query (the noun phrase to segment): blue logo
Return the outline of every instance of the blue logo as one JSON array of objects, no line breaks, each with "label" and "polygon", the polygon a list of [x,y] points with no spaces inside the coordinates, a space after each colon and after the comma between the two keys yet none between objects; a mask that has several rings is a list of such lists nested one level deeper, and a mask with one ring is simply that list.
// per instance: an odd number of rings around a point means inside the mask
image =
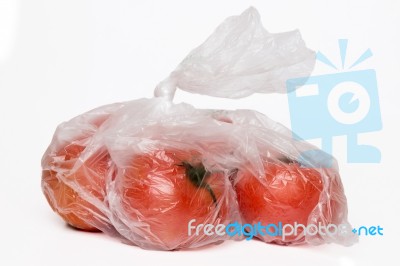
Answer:
[{"label": "blue logo", "polygon": [[[337,136],[347,136],[347,162],[352,163],[379,163],[381,159],[380,149],[370,145],[362,145],[358,143],[358,134],[377,131],[382,129],[382,125],[379,102],[376,74],[375,70],[371,69],[354,71],[350,70],[373,55],[369,48],[353,63],[344,71],[345,67],[347,46],[348,41],[340,38],[339,43],[342,72],[287,80],[288,98],[292,129],[296,134],[293,138],[300,139],[321,139],[323,153],[318,151],[308,151],[302,154],[303,159],[321,160],[326,162],[332,152],[332,137]],[[338,69],[326,56],[318,51],[317,60],[338,71]]]}]

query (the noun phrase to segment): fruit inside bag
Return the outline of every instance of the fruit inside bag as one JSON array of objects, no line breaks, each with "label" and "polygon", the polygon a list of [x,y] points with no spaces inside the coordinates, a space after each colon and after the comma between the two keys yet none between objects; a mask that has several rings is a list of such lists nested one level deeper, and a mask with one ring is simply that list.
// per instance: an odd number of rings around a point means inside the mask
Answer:
[{"label": "fruit inside bag", "polygon": [[[335,242],[343,245],[350,245],[357,241],[357,236],[351,232],[352,227],[347,221],[347,202],[335,159],[305,142],[295,142],[292,137],[292,133],[282,125],[271,120],[262,114],[249,110],[239,110],[235,111],[221,111],[217,114],[230,121],[234,126],[242,129],[241,138],[252,141],[242,143],[240,153],[245,154],[243,159],[238,162],[237,170],[232,180],[244,224],[270,226],[263,229],[264,233],[259,231],[253,236],[266,242],[285,245],[307,243],[316,245],[318,244]],[[314,151],[311,156],[304,157],[310,151]],[[258,230],[253,227],[253,232]],[[279,228],[280,224],[284,228]],[[281,232],[277,232],[277,227]]]},{"label": "fruit inside bag", "polygon": [[[52,208],[71,226],[84,230],[99,230],[111,235],[121,237],[123,241],[146,249],[169,250],[195,248],[231,239],[236,240],[256,238],[266,242],[285,245],[306,243],[319,244],[333,242],[348,246],[358,240],[347,221],[347,203],[335,160],[307,143],[294,141],[291,131],[260,113],[250,110],[201,110],[184,103],[176,104],[172,102],[176,88],[195,93],[228,98],[240,98],[255,93],[285,92],[286,79],[307,76],[311,73],[315,60],[314,52],[306,48],[298,31],[276,34],[268,33],[261,24],[258,12],[252,7],[240,15],[226,19],[204,43],[192,51],[172,73],[156,87],[155,97],[100,107],[60,125],[42,161],[42,188]],[[306,157],[310,150],[317,151]]]},{"label": "fruit inside bag", "polygon": [[110,120],[114,127],[105,133],[104,141],[118,170],[114,181],[110,184],[109,197],[110,207],[113,213],[113,224],[121,234],[134,244],[144,248],[170,250],[185,248],[193,248],[229,239],[228,235],[220,236],[215,234],[211,236],[188,231],[188,225],[192,219],[194,224],[226,225],[241,220],[235,192],[230,182],[230,178],[233,173],[225,154],[233,150],[234,144],[233,139],[228,139],[223,126],[211,116],[212,111],[198,110],[187,104],[172,104],[161,97],[153,99],[145,99],[135,102],[120,111],[124,116],[117,114]]},{"label": "fruit inside bag", "polygon": [[100,128],[105,125],[109,116],[124,105],[120,104],[113,104],[101,107],[88,112],[58,126],[51,143],[47,149],[42,159],[42,188],[47,200],[54,211],[58,213],[68,224],[78,229],[90,231],[103,231],[114,235],[115,229],[109,221],[107,213],[109,210],[106,205],[106,176],[109,172],[111,165],[110,155],[104,147],[99,147],[94,151],[93,141]]}]

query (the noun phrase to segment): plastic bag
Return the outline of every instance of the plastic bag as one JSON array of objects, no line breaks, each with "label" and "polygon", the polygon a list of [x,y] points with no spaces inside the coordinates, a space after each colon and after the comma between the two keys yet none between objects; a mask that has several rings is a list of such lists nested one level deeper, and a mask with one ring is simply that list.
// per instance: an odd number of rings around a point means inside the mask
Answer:
[{"label": "plastic bag", "polygon": [[[105,123],[112,113],[123,106],[123,104],[112,104],[95,109],[73,119],[58,126],[51,143],[44,155],[42,159],[42,189],[52,209],[60,215],[68,224],[79,229],[91,231],[103,231],[112,234],[116,231],[109,221],[109,210],[106,195],[106,178],[111,166],[111,161],[108,152],[102,147],[96,147],[93,143],[95,136],[99,130]],[[96,148],[96,152],[91,151]]]},{"label": "plastic bag", "polygon": [[239,16],[233,16],[226,19],[204,43],[190,52],[171,75],[158,86],[155,92],[156,96],[167,96],[172,100],[176,87],[189,92],[225,98],[241,98],[256,93],[286,93],[286,82],[288,78],[303,77],[309,76],[315,64],[315,53],[306,47],[298,30],[282,33],[272,34],[266,31],[261,23],[259,14],[255,8],[250,7]]},{"label": "plastic bag", "polygon": [[[121,238],[125,242],[148,249],[170,250],[200,247],[230,239],[237,240],[258,238],[266,242],[279,244],[324,243],[334,242],[345,245],[353,244],[358,238],[348,229],[346,200],[335,160],[321,151],[315,156],[304,157],[307,151],[317,149],[306,143],[293,140],[291,131],[260,113],[249,110],[226,111],[222,110],[199,110],[185,103],[175,104],[171,101],[177,88],[196,93],[229,98],[239,98],[258,92],[284,92],[286,79],[310,75],[315,59],[315,53],[306,48],[298,32],[270,34],[262,27],[258,13],[253,7],[238,16],[230,17],[200,46],[192,51],[169,77],[156,86],[155,98],[138,100],[101,107],[60,125],[42,161],[43,172],[42,188],[51,206],[70,225],[85,230],[99,230]],[[325,160],[331,161],[328,168]]]}]

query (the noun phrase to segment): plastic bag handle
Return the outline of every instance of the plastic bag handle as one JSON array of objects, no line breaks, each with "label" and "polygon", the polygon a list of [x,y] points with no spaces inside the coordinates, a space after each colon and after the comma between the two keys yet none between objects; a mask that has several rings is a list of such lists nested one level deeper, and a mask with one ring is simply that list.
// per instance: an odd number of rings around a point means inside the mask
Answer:
[{"label": "plastic bag handle", "polygon": [[273,34],[266,31],[261,22],[259,13],[255,8],[251,7],[238,16],[228,17],[205,42],[190,52],[188,56],[184,59],[170,76],[158,84],[154,93],[156,97],[165,97],[172,100],[177,87],[188,92],[224,98],[242,98],[255,93],[286,93],[286,80],[293,78],[309,76],[313,69],[315,62],[315,52],[307,48],[298,30],[288,32]]}]

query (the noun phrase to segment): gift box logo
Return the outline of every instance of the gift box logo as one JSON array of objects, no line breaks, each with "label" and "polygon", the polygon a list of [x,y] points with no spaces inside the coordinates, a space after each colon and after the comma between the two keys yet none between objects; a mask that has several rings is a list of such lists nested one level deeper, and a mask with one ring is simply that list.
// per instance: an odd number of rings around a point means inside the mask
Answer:
[{"label": "gift box logo", "polygon": [[[348,40],[340,39],[339,46],[343,71],[331,74],[292,79],[287,81],[288,97],[292,130],[296,133],[295,138],[310,139],[320,138],[322,142],[322,150],[328,154],[332,154],[332,137],[347,135],[347,162],[352,163],[379,163],[381,159],[380,149],[370,145],[359,145],[358,140],[358,134],[377,131],[382,129],[376,74],[375,70],[371,69],[352,71],[353,68],[372,56],[371,49],[366,50],[350,67],[345,68],[347,44]],[[318,51],[317,60],[337,70],[339,69],[322,53]]]}]

